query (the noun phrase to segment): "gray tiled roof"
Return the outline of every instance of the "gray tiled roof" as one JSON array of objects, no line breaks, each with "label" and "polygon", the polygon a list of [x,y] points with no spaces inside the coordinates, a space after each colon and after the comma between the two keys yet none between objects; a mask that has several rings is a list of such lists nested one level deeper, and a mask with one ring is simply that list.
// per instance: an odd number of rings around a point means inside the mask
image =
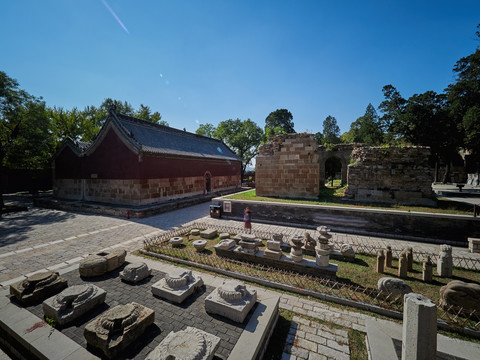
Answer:
[{"label": "gray tiled roof", "polygon": [[135,142],[135,145],[140,146],[141,151],[146,153],[163,154],[223,159],[240,161],[239,157],[221,141],[165,126],[152,123],[112,112],[111,114],[115,119],[123,128],[130,141]]}]

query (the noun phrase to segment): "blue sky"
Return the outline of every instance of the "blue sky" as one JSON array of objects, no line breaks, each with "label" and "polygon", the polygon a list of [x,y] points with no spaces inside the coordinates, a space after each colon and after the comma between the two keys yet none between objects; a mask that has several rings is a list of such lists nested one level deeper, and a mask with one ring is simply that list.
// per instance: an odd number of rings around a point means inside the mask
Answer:
[{"label": "blue sky", "polygon": [[383,99],[381,88],[388,83],[394,85],[404,97],[430,90],[441,92],[455,79],[452,69],[457,60],[474,52],[478,42],[475,37],[476,26],[480,21],[480,1],[387,1],[285,1],[173,0],[169,1],[123,0],[5,0],[0,2],[0,69],[19,81],[21,87],[36,96],[42,96],[49,106],[83,109],[87,105],[99,105],[107,97],[129,102],[136,108],[142,103],[161,113],[170,126],[194,132],[202,122],[216,124],[229,118],[251,119],[263,128],[267,114],[276,109],[285,108],[292,112],[296,131],[321,132],[323,120],[329,115],[336,117],[342,132],[347,131],[351,123],[364,113],[369,102],[377,107]]}]

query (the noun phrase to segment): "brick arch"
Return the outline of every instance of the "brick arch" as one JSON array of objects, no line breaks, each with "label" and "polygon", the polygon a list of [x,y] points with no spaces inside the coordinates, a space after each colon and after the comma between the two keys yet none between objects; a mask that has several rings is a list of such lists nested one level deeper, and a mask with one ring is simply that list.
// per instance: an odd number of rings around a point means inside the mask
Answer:
[{"label": "brick arch", "polygon": [[355,145],[353,144],[347,144],[345,145],[337,145],[334,150],[326,150],[326,148],[322,146],[319,149],[319,170],[320,174],[319,178],[320,186],[324,185],[326,179],[325,164],[328,159],[335,157],[339,159],[342,165],[341,170],[341,181],[342,185],[347,184],[347,167],[350,162],[352,152]]}]

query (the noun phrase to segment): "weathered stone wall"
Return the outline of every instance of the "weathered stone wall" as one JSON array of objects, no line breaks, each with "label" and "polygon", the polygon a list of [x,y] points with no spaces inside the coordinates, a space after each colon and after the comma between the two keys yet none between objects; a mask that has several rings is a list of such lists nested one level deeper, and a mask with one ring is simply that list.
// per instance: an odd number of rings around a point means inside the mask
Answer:
[{"label": "weathered stone wall", "polygon": [[[124,180],[110,179],[55,179],[54,190],[54,196],[60,198],[72,200],[82,200],[124,205],[145,205],[196,195],[203,194],[205,187],[205,180],[204,176],[194,177],[154,179],[128,179]],[[240,175],[234,176],[220,176],[212,177],[212,192],[220,192],[229,189],[234,189],[240,187]]]},{"label": "weathered stone wall", "polygon": [[295,197],[308,198],[316,198],[319,193],[319,164],[318,147],[312,134],[284,134],[270,137],[270,141],[260,147],[259,154],[256,158],[256,194],[260,196]]},{"label": "weathered stone wall", "polygon": [[429,165],[430,148],[426,147],[358,147],[352,153],[352,162],[348,167],[348,186],[346,192],[347,197],[361,201],[394,203],[418,205],[435,205],[435,199],[432,189],[433,170]]}]

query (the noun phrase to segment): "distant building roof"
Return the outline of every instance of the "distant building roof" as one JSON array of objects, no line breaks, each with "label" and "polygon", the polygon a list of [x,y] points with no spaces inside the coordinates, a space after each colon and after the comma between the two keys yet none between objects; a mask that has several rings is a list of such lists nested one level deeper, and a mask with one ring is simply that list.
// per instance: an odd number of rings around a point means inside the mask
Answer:
[{"label": "distant building roof", "polygon": [[98,145],[102,140],[110,126],[116,128],[117,132],[127,143],[132,150],[138,154],[142,153],[153,154],[160,154],[229,160],[242,161],[223,141],[172,128],[167,126],[157,124],[117,113],[112,109],[104,125],[95,139],[91,144],[79,142],[69,139],[64,143],[70,147],[75,146],[74,151],[79,155],[89,154],[93,152]]}]

